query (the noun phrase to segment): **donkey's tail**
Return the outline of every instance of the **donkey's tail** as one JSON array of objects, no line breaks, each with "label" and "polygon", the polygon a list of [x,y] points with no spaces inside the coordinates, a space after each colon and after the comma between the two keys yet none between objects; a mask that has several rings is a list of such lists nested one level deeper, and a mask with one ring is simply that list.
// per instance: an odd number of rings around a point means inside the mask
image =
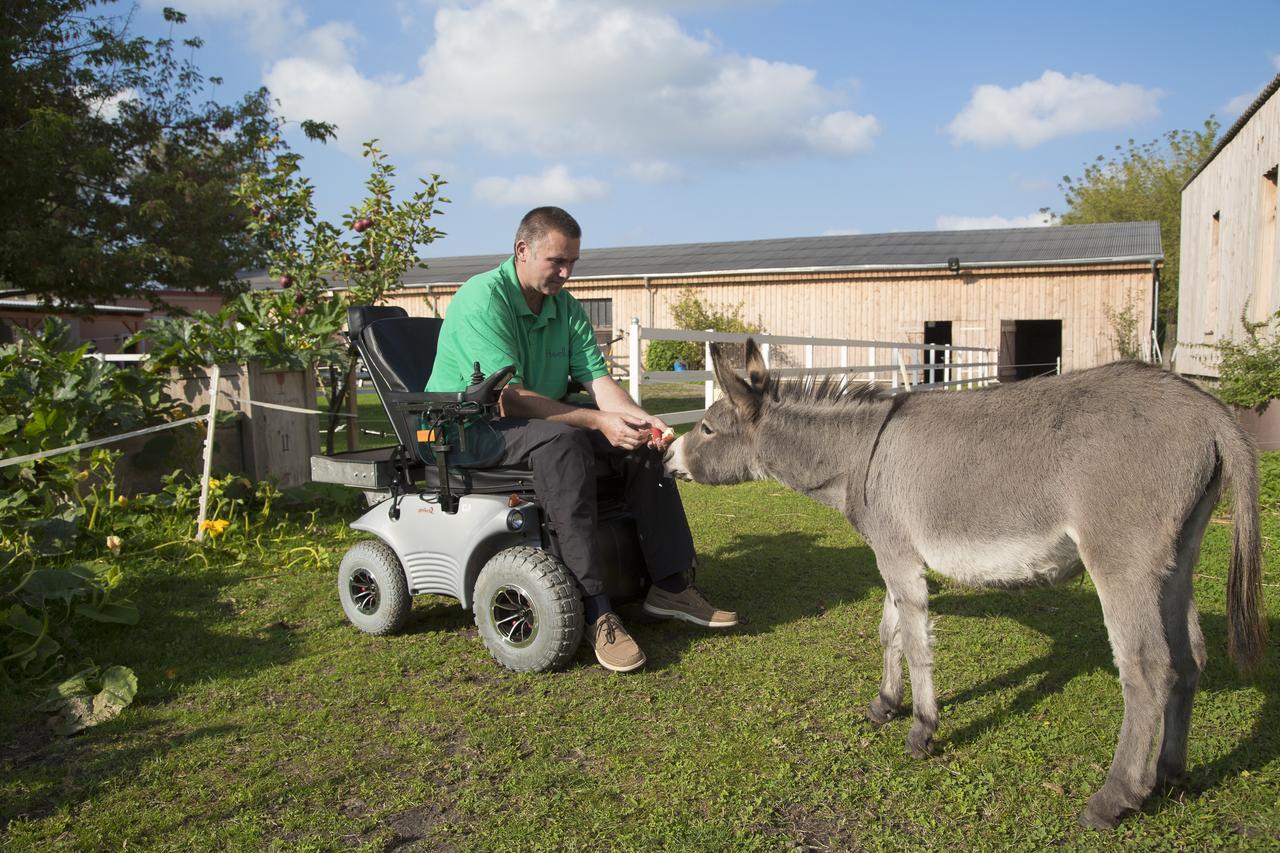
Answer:
[{"label": "donkey's tail", "polygon": [[1266,627],[1262,616],[1261,551],[1259,523],[1258,462],[1252,441],[1232,419],[1216,438],[1233,497],[1233,548],[1227,585],[1228,648],[1231,658],[1242,671],[1251,672],[1261,664],[1266,638]]}]

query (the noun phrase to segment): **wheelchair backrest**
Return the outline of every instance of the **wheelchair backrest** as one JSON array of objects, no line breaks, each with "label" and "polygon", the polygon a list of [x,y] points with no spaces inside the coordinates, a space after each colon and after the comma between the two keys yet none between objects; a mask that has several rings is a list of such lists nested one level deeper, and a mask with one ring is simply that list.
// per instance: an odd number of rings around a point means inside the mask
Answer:
[{"label": "wheelchair backrest", "polygon": [[424,390],[435,360],[442,319],[405,316],[401,315],[372,320],[357,333],[352,332],[352,338],[368,370],[371,379],[401,445],[416,452],[419,415],[409,413],[389,403],[388,392],[420,393]]},{"label": "wheelchair backrest", "polygon": [[348,330],[348,336],[353,344],[357,343],[364,328],[373,322],[383,319],[408,316],[407,310],[400,306],[378,306],[356,305],[347,308]]},{"label": "wheelchair backrest", "polygon": [[377,320],[366,326],[360,334],[359,348],[372,378],[380,391],[419,392],[424,391],[436,357],[439,335],[444,320],[437,318],[413,317],[406,316]]}]

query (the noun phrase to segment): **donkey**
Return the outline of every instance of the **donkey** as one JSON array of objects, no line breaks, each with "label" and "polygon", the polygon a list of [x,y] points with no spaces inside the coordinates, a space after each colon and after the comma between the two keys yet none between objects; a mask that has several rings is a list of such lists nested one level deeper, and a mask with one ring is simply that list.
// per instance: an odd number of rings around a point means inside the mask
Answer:
[{"label": "donkey", "polygon": [[1109,828],[1185,771],[1192,701],[1205,660],[1205,645],[1192,595],[1192,574],[1209,517],[1225,484],[1233,484],[1234,540],[1228,585],[1229,652],[1242,671],[1256,670],[1263,653],[1257,467],[1253,445],[1224,405],[1180,377],[1139,362],[1124,362],[972,392],[888,395],[872,385],[783,381],[769,375],[754,340],[747,340],[747,382],[714,350],[714,373],[725,394],[665,455],[668,473],[710,485],[771,478],[840,511],[872,549],[887,590],[879,631],[884,659],[882,682],[866,716],[877,727],[899,713],[903,696],[902,657],[906,656],[911,684],[913,720],[906,746],[915,757],[929,756],[939,719],[933,683],[926,568],[966,584],[995,587],[1058,584],[1088,571],[1098,593],[1124,697],[1124,717],[1108,779],[1089,799],[1079,821],[1090,828]]}]

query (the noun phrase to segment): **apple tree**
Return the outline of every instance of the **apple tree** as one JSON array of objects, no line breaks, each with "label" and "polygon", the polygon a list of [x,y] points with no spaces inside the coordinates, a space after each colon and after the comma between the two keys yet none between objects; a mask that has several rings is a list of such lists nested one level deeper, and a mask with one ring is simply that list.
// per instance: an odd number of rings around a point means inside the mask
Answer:
[{"label": "apple tree", "polygon": [[[202,45],[198,38],[149,40],[129,33],[136,8],[117,9],[114,0],[28,0],[7,4],[0,20],[0,223],[0,292],[78,307],[127,295],[155,299],[157,287],[238,292],[237,270],[260,265],[267,249],[261,235],[245,227],[249,215],[233,196],[240,174],[261,156],[259,139],[276,139],[281,120],[273,114],[268,92],[261,88],[228,105],[206,100],[206,80],[191,61],[177,58],[177,51],[190,54]],[[333,133],[329,125],[304,121],[303,132],[322,140]],[[186,20],[183,14],[167,7],[162,13],[173,34]]]}]

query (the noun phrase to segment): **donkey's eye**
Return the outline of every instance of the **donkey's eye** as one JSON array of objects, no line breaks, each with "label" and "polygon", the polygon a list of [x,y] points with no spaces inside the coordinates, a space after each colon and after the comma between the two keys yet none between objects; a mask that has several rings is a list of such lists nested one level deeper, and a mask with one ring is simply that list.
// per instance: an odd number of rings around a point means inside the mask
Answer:
[{"label": "donkey's eye", "polygon": [[709,436],[714,434],[714,430],[704,420],[701,424],[701,432],[705,435]]}]

